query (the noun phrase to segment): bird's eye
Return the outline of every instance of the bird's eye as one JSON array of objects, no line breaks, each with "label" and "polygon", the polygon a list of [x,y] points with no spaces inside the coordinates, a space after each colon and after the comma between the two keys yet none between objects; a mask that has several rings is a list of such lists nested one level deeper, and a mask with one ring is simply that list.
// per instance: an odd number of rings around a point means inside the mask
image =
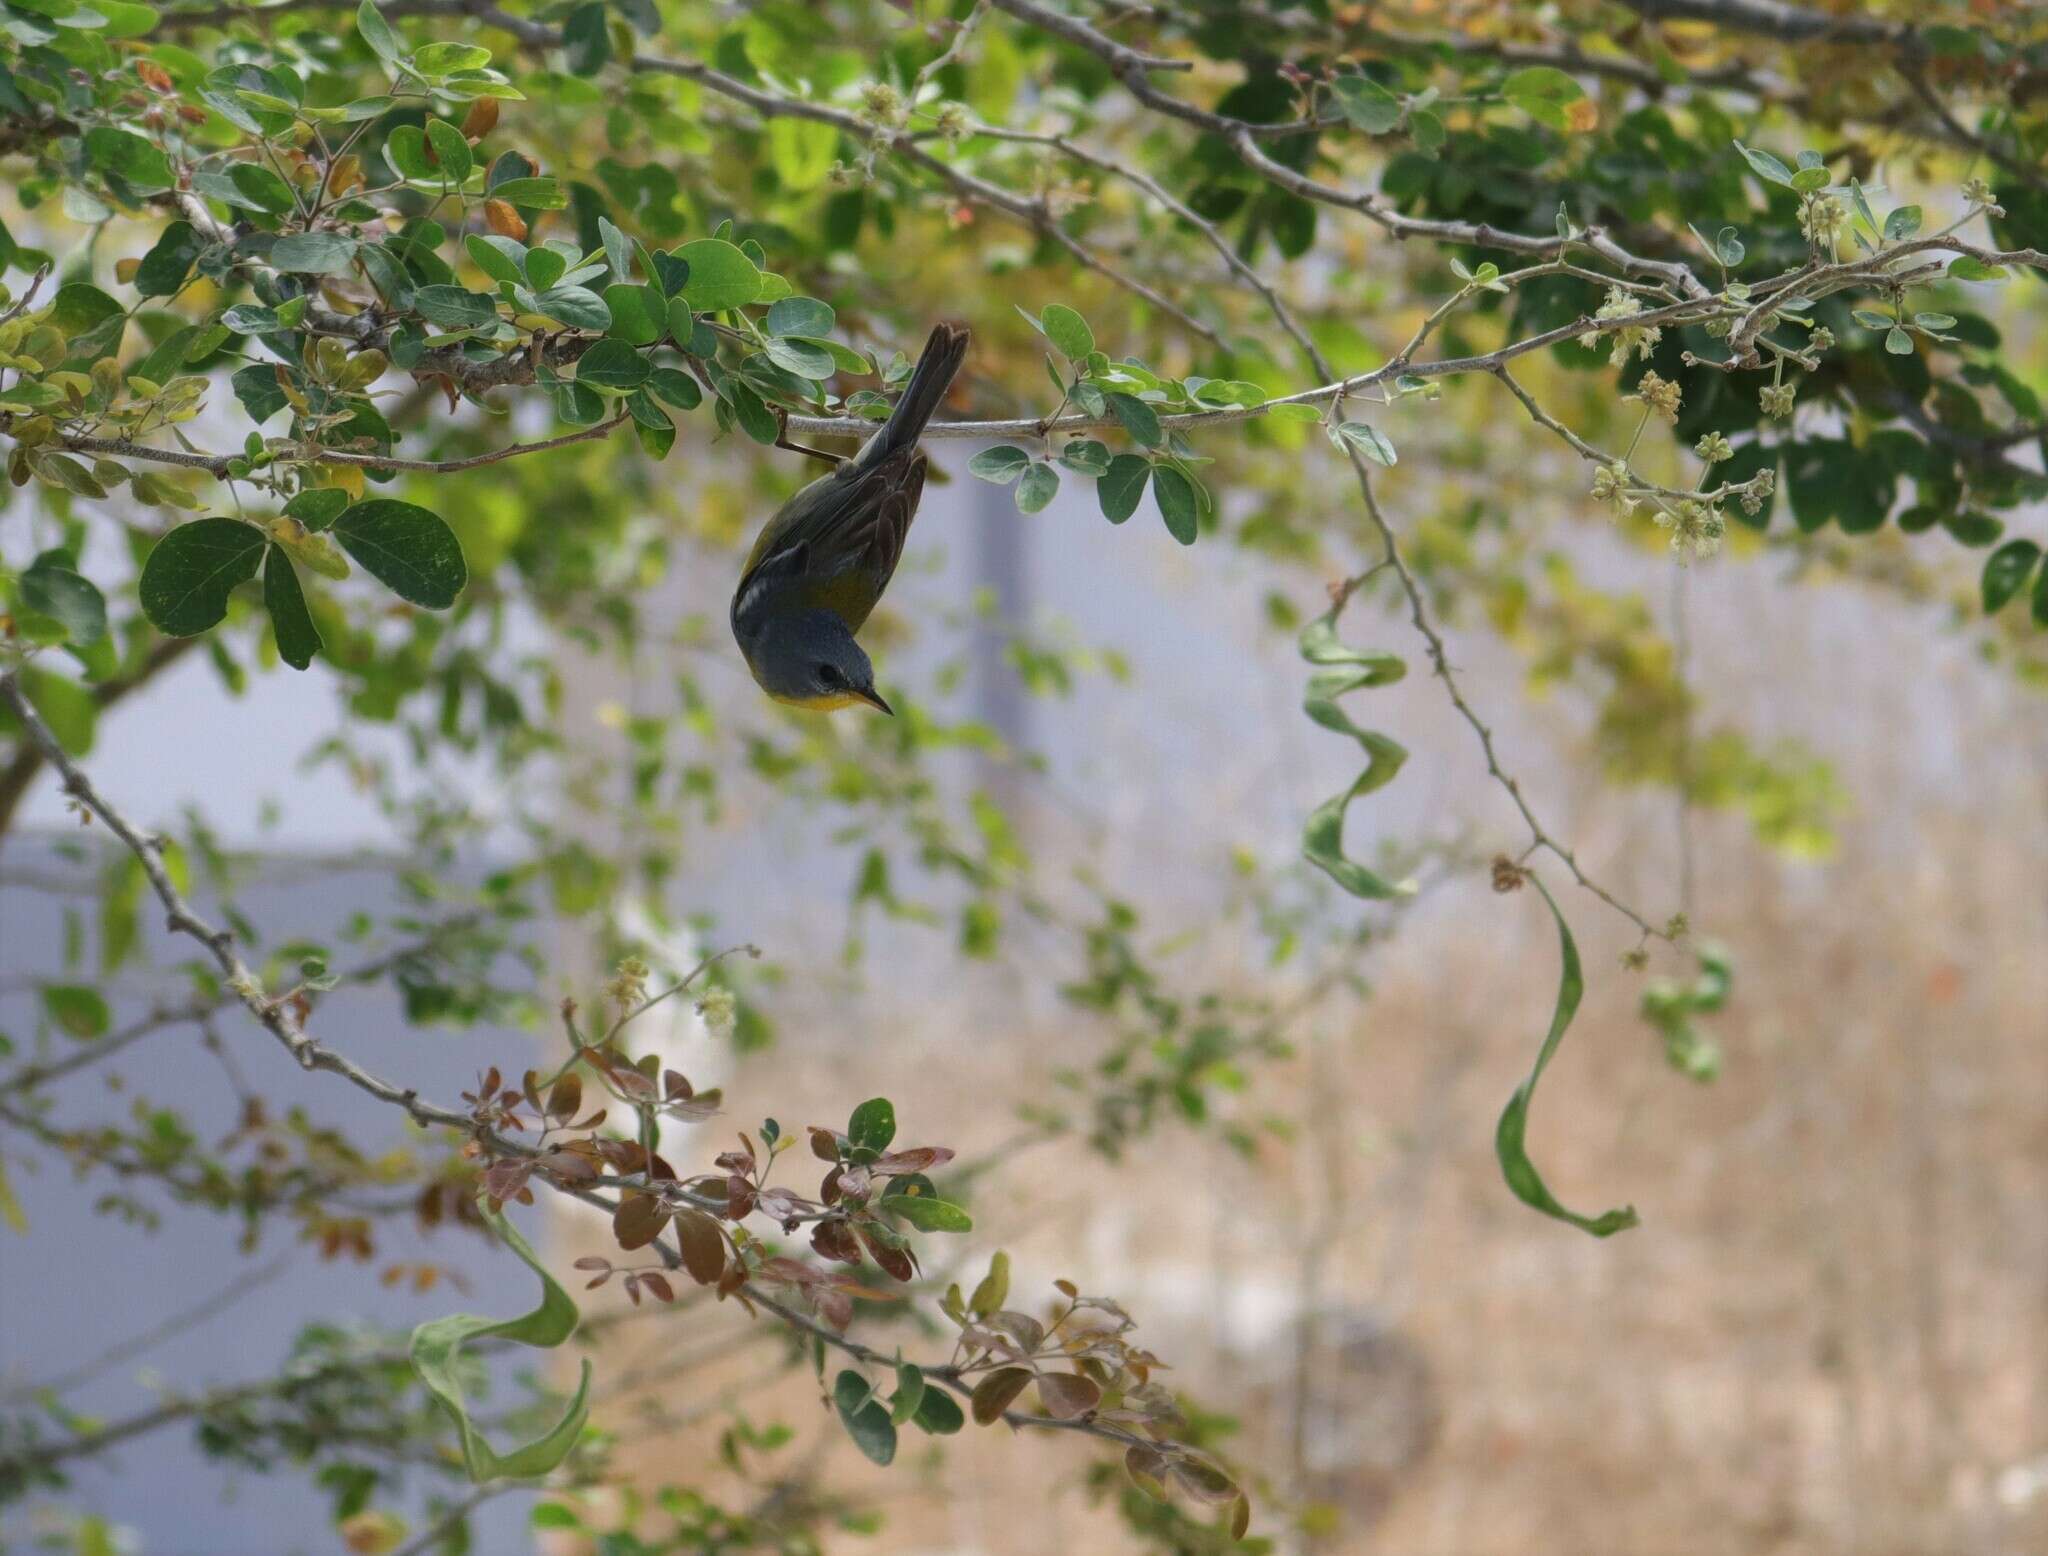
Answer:
[{"label": "bird's eye", "polygon": [[828,662],[821,662],[817,668],[817,674],[820,684],[827,686],[838,686],[842,684],[842,679],[836,667]]}]

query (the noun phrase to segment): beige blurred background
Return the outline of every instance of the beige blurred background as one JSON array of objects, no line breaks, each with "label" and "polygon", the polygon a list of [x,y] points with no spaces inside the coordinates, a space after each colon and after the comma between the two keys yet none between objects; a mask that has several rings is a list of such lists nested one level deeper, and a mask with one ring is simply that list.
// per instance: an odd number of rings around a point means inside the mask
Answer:
[{"label": "beige blurred background", "polygon": [[[1494,1118],[1535,1054],[1556,988],[1556,939],[1535,895],[1494,896],[1480,869],[1435,888],[1354,965],[1373,992],[1322,999],[1288,1026],[1299,1057],[1254,1069],[1225,1122],[1286,1121],[1249,1156],[1169,1122],[1115,1165],[1066,1140],[1024,1148],[976,1185],[977,1228],[937,1277],[972,1284],[997,1246],[1014,1259],[1011,1305],[1038,1311],[1059,1276],[1123,1302],[1191,1398],[1242,1423],[1218,1444],[1255,1487],[1256,1531],[1297,1552],[2020,1552],[2048,1548],[2048,1410],[2041,1325],[2048,1292],[2048,1091],[2038,1080],[2048,989],[2041,704],[1943,603],[1980,558],[1931,537],[1874,539],[1886,567],[1930,564],[1936,589],[1918,602],[1743,539],[1684,584],[1702,727],[1734,721],[1761,744],[1796,737],[1829,763],[1849,795],[1830,856],[1786,858],[1733,813],[1696,814],[1694,922],[1736,958],[1736,996],[1707,1026],[1725,1053],[1722,1078],[1703,1086],[1674,1073],[1636,1009],[1644,978],[1618,965],[1634,930],[1550,868],[1587,960],[1589,998],[1535,1104],[1531,1150],[1562,1200],[1588,1212],[1633,1201],[1644,1224],[1605,1243],[1530,1213],[1508,1196],[1491,1153]],[[1079,858],[1144,911],[1148,939],[1189,983],[1290,1000],[1306,974],[1273,968],[1218,895],[1232,845],[1284,856],[1306,810],[1356,771],[1353,749],[1300,716],[1303,666],[1260,616],[1269,586],[1312,601],[1313,585],[1214,543],[1183,552],[1140,524],[1112,531],[1073,493],[1031,520],[964,480],[928,496],[896,607],[915,618],[995,569],[1012,611],[1037,630],[1128,654],[1133,681],[997,709],[1049,763],[1044,777],[1009,781],[1031,845],[1061,870]],[[859,1096],[894,1097],[906,1140],[987,1149],[1062,1064],[1086,1064],[1104,1037],[1041,992],[1053,977],[964,971],[939,935],[868,924],[861,967],[834,972],[845,924],[814,905],[850,868],[798,815],[740,790],[728,842],[699,857],[692,893],[722,895],[721,925],[821,974],[779,993],[780,1046],[727,1072],[692,1033],[675,1040],[692,1078],[727,1085],[730,1122],[836,1123]],[[968,1428],[924,1479],[860,1460],[801,1366],[770,1395],[805,1432],[797,1469],[886,1516],[890,1551],[1010,1554],[1135,1548],[1086,1483],[1092,1444]],[[1584,696],[1531,697],[1525,664],[1482,625],[1462,620],[1452,655],[1539,809],[1600,880],[1657,915],[1677,907],[1677,816],[1668,790],[1615,790],[1594,770]],[[629,1329],[607,1363],[608,1404],[649,1484],[713,1461],[723,1389],[779,1375],[779,1345],[724,1308]],[[1435,684],[1419,673],[1351,706],[1414,753],[1395,785],[1354,808],[1350,847],[1457,833],[1477,855],[1519,846],[1518,823]],[[1530,522],[1601,586],[1637,595],[1669,630],[1669,553],[1554,500]],[[1404,443],[1395,515],[1432,505],[1490,429]],[[1346,635],[1420,657],[1396,616],[1358,605]],[[1539,450],[1512,467],[1531,489],[1575,490],[1574,470]],[[659,696],[659,670],[644,685],[590,684],[590,703]],[[694,1358],[724,1333],[737,1349],[707,1373]],[[731,1502],[799,1492],[730,1482]],[[946,1345],[891,1329],[915,1355]],[[1689,970],[1667,949],[1650,975]]]}]

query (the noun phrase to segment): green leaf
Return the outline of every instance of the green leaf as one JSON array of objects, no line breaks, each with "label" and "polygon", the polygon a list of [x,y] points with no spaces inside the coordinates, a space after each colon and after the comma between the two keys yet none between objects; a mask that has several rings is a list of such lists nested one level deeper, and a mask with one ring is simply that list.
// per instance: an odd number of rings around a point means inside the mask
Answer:
[{"label": "green leaf", "polygon": [[349,495],[343,489],[330,487],[304,490],[293,497],[284,508],[285,515],[296,519],[309,530],[317,532],[327,530],[349,505]]},{"label": "green leaf", "polygon": [[1041,312],[1040,321],[1045,334],[1055,347],[1072,362],[1083,362],[1097,349],[1093,333],[1083,316],[1073,309],[1062,304],[1050,304]]},{"label": "green leaf", "polygon": [[926,1386],[913,1417],[914,1424],[927,1433],[935,1435],[953,1435],[962,1430],[965,1423],[965,1414],[959,1403],[948,1391],[936,1386]]},{"label": "green leaf", "polygon": [[46,1016],[57,1028],[76,1040],[89,1041],[103,1035],[110,1025],[111,1015],[107,1001],[98,991],[88,986],[47,984],[40,988],[40,998]]},{"label": "green leaf", "polygon": [[406,56],[401,40],[380,13],[375,0],[361,0],[357,13],[357,29],[362,38],[383,61],[389,64]]},{"label": "green leaf", "polygon": [[1803,165],[1793,172],[1790,187],[1801,193],[1815,193],[1828,187],[1831,181],[1830,175],[1824,167]]},{"label": "green leaf", "polygon": [[836,325],[836,315],[832,308],[820,300],[805,296],[794,296],[777,301],[769,309],[765,319],[765,328],[770,336],[795,336],[821,338],[829,336]]},{"label": "green leaf", "polygon": [[2005,267],[1987,264],[1970,256],[1960,255],[1951,260],[1946,273],[1951,279],[1973,282],[2000,282],[2007,278],[2008,273]]},{"label": "green leaf", "polygon": [[1151,406],[1131,395],[1114,391],[1106,396],[1108,408],[1132,438],[1144,447],[1156,449],[1163,441],[1163,433],[1156,413]]},{"label": "green leaf", "polygon": [[257,209],[272,214],[282,214],[293,210],[297,202],[292,189],[274,170],[260,163],[235,163],[228,170],[228,177],[238,194]]},{"label": "green leaf", "polygon": [[538,1308],[520,1317],[503,1321],[459,1313],[417,1326],[411,1341],[411,1361],[424,1386],[454,1419],[460,1435],[465,1464],[473,1482],[544,1475],[554,1469],[574,1446],[587,1416],[591,1363],[584,1359],[578,1388],[563,1418],[544,1435],[503,1455],[493,1450],[469,1418],[458,1365],[461,1346],[476,1339],[499,1338],[538,1348],[559,1348],[575,1329],[579,1315],[574,1302],[543,1266],[520,1234],[501,1214],[485,1211],[483,1216],[519,1258],[539,1277],[544,1292]]},{"label": "green leaf", "polygon": [[1558,130],[1572,129],[1571,106],[1585,98],[1585,91],[1573,77],[1552,66],[1532,66],[1513,73],[1502,84],[1501,92],[1506,101],[1538,121]]},{"label": "green leaf", "polygon": [[1374,462],[1386,467],[1396,465],[1398,456],[1394,448],[1381,432],[1369,424],[1360,422],[1344,422],[1336,430],[1343,441]]},{"label": "green leaf", "polygon": [[874,1098],[862,1103],[852,1111],[846,1133],[851,1146],[880,1152],[886,1150],[895,1137],[897,1125],[893,1105],[887,1098]]},{"label": "green leaf", "polygon": [[1401,121],[1402,101],[1378,82],[1361,74],[1347,73],[1338,75],[1330,82],[1340,110],[1346,120],[1359,129],[1371,134],[1383,134],[1393,129]]},{"label": "green leaf", "polygon": [[915,1415],[928,1385],[921,1368],[912,1363],[902,1362],[897,1365],[897,1386],[890,1403],[891,1422],[899,1426],[908,1423]]},{"label": "green leaf", "polygon": [[477,70],[489,64],[492,51],[480,45],[456,42],[433,42],[422,46],[412,57],[415,68],[423,75],[438,78],[464,71]]},{"label": "green leaf", "polygon": [[343,275],[349,273],[356,246],[354,240],[330,233],[300,233],[280,237],[272,247],[268,259],[275,268],[285,272],[331,275]]},{"label": "green leaf", "polygon": [[1883,234],[1888,241],[1902,241],[1910,238],[1919,231],[1922,224],[1922,211],[1919,205],[1909,205],[1895,208],[1885,219]]},{"label": "green leaf", "polygon": [[1303,424],[1320,421],[1322,417],[1322,410],[1314,404],[1286,401],[1264,406],[1264,414],[1267,420]]},{"label": "green leaf", "polygon": [[874,1463],[885,1466],[892,1462],[897,1448],[897,1432],[889,1411],[876,1399],[866,1379],[856,1371],[847,1368],[838,1374],[834,1387],[834,1403],[841,1420],[860,1451]]},{"label": "green leaf", "polygon": [[1987,616],[1995,614],[2023,588],[2041,556],[2040,546],[2031,541],[2018,538],[2000,547],[1988,557],[1982,575],[1983,610]]},{"label": "green leaf", "polygon": [[651,372],[646,386],[649,393],[664,403],[684,411],[694,410],[702,402],[702,391],[696,380],[686,372],[672,368],[656,368]]},{"label": "green leaf", "polygon": [[1182,470],[1170,464],[1161,463],[1154,468],[1152,476],[1153,495],[1168,532],[1183,546],[1194,544],[1199,532],[1198,504],[1194,484]]},{"label": "green leaf", "polygon": [[1967,509],[1943,515],[1941,521],[1943,528],[1960,544],[1974,548],[1991,545],[1997,541],[2004,529],[2004,521],[1979,509]]},{"label": "green leaf", "polygon": [[562,43],[566,62],[571,73],[580,76],[596,75],[609,60],[611,51],[604,4],[593,1],[570,12],[562,26]]},{"label": "green leaf", "polygon": [[156,7],[131,0],[89,0],[89,4],[81,4],[74,16],[81,17],[95,13],[103,20],[95,29],[101,37],[119,39],[142,37],[151,32],[161,18]]},{"label": "green leaf", "polygon": [[1129,519],[1136,509],[1152,471],[1151,463],[1141,455],[1119,454],[1110,459],[1107,470],[1097,481],[1098,500],[1105,517],[1113,524],[1120,524]]},{"label": "green leaf", "polygon": [[599,216],[597,224],[600,239],[613,280],[618,283],[632,282],[631,265],[631,253],[632,243],[625,232],[604,216]]},{"label": "green leaf", "polygon": [[1734,141],[1736,148],[1751,168],[1764,179],[1781,186],[1790,187],[1792,180],[1792,170],[1777,157],[1767,152],[1748,147],[1739,141]]},{"label": "green leaf", "polygon": [[1885,348],[1888,353],[1895,355],[1914,355],[1914,346],[1908,332],[1895,326],[1888,329],[1885,336]]},{"label": "green leaf", "polygon": [[736,421],[749,438],[765,446],[772,446],[780,435],[781,429],[776,417],[752,388],[734,378],[727,378],[720,394],[728,404]]},{"label": "green leaf", "polygon": [[807,380],[821,380],[832,375],[836,366],[833,355],[820,343],[796,337],[771,336],[768,340],[765,353],[772,362],[787,371]]},{"label": "green leaf", "polygon": [[305,671],[322,646],[322,640],[308,608],[294,566],[282,547],[273,547],[264,562],[264,598],[281,658],[295,669]]},{"label": "green leaf", "polygon": [[491,195],[525,210],[557,210],[567,207],[568,197],[558,180],[551,177],[517,177],[504,180],[488,190]]},{"label": "green leaf", "polygon": [[997,445],[981,450],[971,457],[967,465],[968,472],[980,479],[1005,485],[1017,480],[1032,463],[1031,457],[1025,450],[1009,445]]},{"label": "green leaf", "polygon": [[424,126],[425,136],[437,162],[440,175],[452,186],[459,188],[468,177],[474,164],[473,155],[466,139],[455,125],[439,119],[429,119]]},{"label": "green leaf", "polygon": [[413,604],[441,610],[453,604],[467,583],[467,570],[459,542],[447,523],[425,507],[393,499],[374,498],[352,504],[333,524],[332,533],[351,557],[401,597]]},{"label": "green leaf", "polygon": [[95,738],[100,703],[91,689],[69,678],[42,671],[31,665],[19,670],[22,687],[32,705],[49,726],[63,748],[71,755],[81,757],[89,754]]},{"label": "green leaf", "polygon": [[952,1203],[918,1194],[893,1193],[883,1197],[879,1204],[891,1214],[899,1216],[921,1231],[936,1233],[964,1233],[972,1230],[972,1219],[964,1209]]},{"label": "green leaf", "polygon": [[594,388],[627,391],[638,387],[649,378],[650,367],[646,358],[622,339],[608,338],[596,342],[577,362],[576,381]]},{"label": "green leaf", "polygon": [[176,178],[168,158],[152,141],[131,132],[107,126],[99,126],[86,131],[83,143],[89,163],[97,171],[120,180],[138,195],[168,191],[176,186]]},{"label": "green leaf", "polygon": [[762,273],[739,247],[719,239],[701,239],[682,245],[677,254],[690,268],[681,295],[694,312],[712,312],[740,308],[756,300],[762,289]]},{"label": "green leaf", "polygon": [[605,288],[604,301],[611,318],[610,334],[632,345],[651,345],[667,332],[667,303],[656,287],[634,283],[615,283]]},{"label": "green leaf", "polygon": [[1057,469],[1044,461],[1033,461],[1023,473],[1016,492],[1016,503],[1021,512],[1031,514],[1039,512],[1049,505],[1058,492],[1060,481]]},{"label": "green leaf", "polygon": [[62,624],[66,640],[74,647],[84,648],[105,638],[107,623],[105,600],[99,589],[71,566],[69,553],[55,552],[38,557],[20,577],[20,592],[24,605]]},{"label": "green leaf", "polygon": [[514,240],[493,234],[472,233],[465,236],[465,249],[471,259],[491,281],[516,287],[526,285],[526,278],[523,267],[524,248]]},{"label": "green leaf", "polygon": [[1547,1215],[1602,1238],[1640,1224],[1633,1206],[1624,1206],[1590,1219],[1567,1209],[1551,1193],[1528,1156],[1525,1143],[1528,1114],[1536,1086],[1570,1024],[1583,996],[1584,982],[1576,945],[1564,918],[1540,878],[1531,873],[1525,877],[1542,896],[1559,930],[1561,953],[1561,976],[1552,1020],[1529,1076],[1516,1088],[1502,1114],[1496,1130],[1496,1153],[1510,1190],[1525,1203]]},{"label": "green leaf", "polygon": [[1060,463],[1078,473],[1097,478],[1107,473],[1111,457],[1107,446],[1098,440],[1085,438],[1070,441],[1061,448],[1058,457]]},{"label": "green leaf", "polygon": [[205,245],[190,223],[180,220],[168,224],[158,240],[140,262],[133,281],[139,295],[145,298],[170,297],[179,292]]},{"label": "green leaf", "polygon": [[148,554],[138,585],[139,600],[146,616],[161,631],[170,636],[191,636],[207,631],[225,617],[231,590],[253,577],[268,541],[253,525],[221,517],[210,517],[183,524],[169,531]]},{"label": "green leaf", "polygon": [[548,287],[534,298],[541,313],[569,327],[590,331],[608,330],[612,322],[609,308],[601,297],[581,286]]},{"label": "green leaf", "polygon": [[2036,580],[2031,602],[2031,617],[2037,625],[2048,626],[2048,568],[2044,568]]},{"label": "green leaf", "polygon": [[1354,691],[1391,684],[1405,677],[1406,663],[1390,652],[1353,650],[1338,639],[1334,611],[1309,622],[1300,635],[1299,646],[1303,658],[1319,668],[1310,678],[1303,701],[1304,712],[1318,725],[1354,739],[1367,754],[1368,764],[1347,789],[1316,807],[1304,827],[1303,856],[1352,896],[1376,900],[1411,895],[1416,888],[1412,881],[1391,882],[1345,855],[1342,844],[1345,814],[1352,801],[1389,783],[1407,760],[1407,749],[1385,735],[1359,727],[1337,704],[1337,699]]},{"label": "green leaf", "polygon": [[498,298],[489,294],[472,292],[459,285],[439,284],[419,287],[414,304],[419,314],[430,322],[448,329],[470,329],[489,325],[498,319]]}]

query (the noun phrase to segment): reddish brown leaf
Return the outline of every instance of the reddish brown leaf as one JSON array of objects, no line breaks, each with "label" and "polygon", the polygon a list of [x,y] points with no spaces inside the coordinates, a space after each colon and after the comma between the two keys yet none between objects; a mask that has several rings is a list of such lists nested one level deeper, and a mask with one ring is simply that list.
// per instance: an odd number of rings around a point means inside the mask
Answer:
[{"label": "reddish brown leaf", "polygon": [[916,1276],[917,1268],[914,1256],[907,1248],[891,1244],[878,1235],[873,1227],[863,1225],[859,1229],[861,1239],[878,1266],[899,1282],[908,1282]]},{"label": "reddish brown leaf", "polygon": [[859,1242],[844,1222],[835,1220],[818,1222],[814,1227],[811,1240],[813,1247],[822,1257],[844,1263],[859,1265],[862,1260]]},{"label": "reddish brown leaf", "polygon": [[849,1324],[853,1315],[853,1299],[847,1292],[834,1288],[824,1288],[814,1292],[813,1299],[820,1317],[837,1331],[843,1332]]},{"label": "reddish brown leaf", "polygon": [[488,135],[497,125],[500,113],[500,104],[496,98],[482,97],[472,101],[461,125],[462,134],[470,141],[475,142]]},{"label": "reddish brown leaf", "polygon": [[546,1099],[545,1112],[550,1119],[560,1122],[572,1119],[581,1107],[583,1087],[581,1077],[573,1072],[559,1078],[551,1088]]},{"label": "reddish brown leaf", "polygon": [[736,1173],[726,1180],[727,1208],[725,1213],[728,1219],[738,1221],[752,1213],[757,1204],[757,1194],[754,1186],[750,1180]]},{"label": "reddish brown leaf", "polygon": [[644,1272],[639,1277],[643,1286],[663,1302],[672,1302],[676,1299],[673,1287],[664,1275],[658,1272]]},{"label": "reddish brown leaf", "polygon": [[685,1268],[693,1280],[702,1285],[716,1284],[724,1273],[726,1258],[724,1237],[716,1221],[702,1211],[686,1208],[676,1212],[673,1218]]},{"label": "reddish brown leaf", "polygon": [[1048,1414],[1060,1420],[1075,1420],[1087,1415],[1097,1407],[1101,1398],[1100,1388],[1088,1378],[1066,1373],[1046,1373],[1037,1378],[1039,1396]]},{"label": "reddish brown leaf", "polygon": [[956,1154],[951,1148],[935,1147],[921,1147],[883,1154],[873,1165],[873,1172],[883,1175],[903,1175],[927,1171],[931,1168],[951,1161]]},{"label": "reddish brown leaf", "polygon": [[136,62],[136,72],[140,79],[153,90],[166,95],[173,93],[175,89],[173,78],[163,66],[153,61],[144,59]]},{"label": "reddish brown leaf", "polygon": [[775,1283],[807,1287],[821,1283],[828,1278],[824,1272],[791,1258],[776,1256],[764,1261],[757,1272],[759,1277]]},{"label": "reddish brown leaf", "polygon": [[621,1201],[613,1217],[613,1230],[620,1247],[628,1251],[647,1246],[659,1235],[668,1215],[667,1207],[651,1194],[628,1194]]},{"label": "reddish brown leaf", "polygon": [[999,1419],[1032,1380],[1033,1375],[1028,1369],[1020,1367],[1005,1367],[985,1375],[974,1388],[971,1398],[971,1412],[977,1424],[988,1425]]},{"label": "reddish brown leaf", "polygon": [[836,1162],[839,1158],[839,1147],[834,1132],[828,1129],[812,1126],[808,1131],[813,1155],[821,1161]]},{"label": "reddish brown leaf", "polygon": [[1146,1447],[1134,1446],[1127,1450],[1124,1463],[1127,1473],[1135,1485],[1149,1496],[1160,1501],[1167,1500],[1164,1479],[1169,1467],[1169,1461],[1162,1453]]}]

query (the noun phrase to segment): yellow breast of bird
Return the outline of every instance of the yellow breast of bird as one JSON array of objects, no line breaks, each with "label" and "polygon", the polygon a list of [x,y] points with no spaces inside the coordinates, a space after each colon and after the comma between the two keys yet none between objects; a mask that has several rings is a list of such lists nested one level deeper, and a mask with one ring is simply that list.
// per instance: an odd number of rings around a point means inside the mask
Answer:
[{"label": "yellow breast of bird", "polygon": [[791,706],[811,711],[831,711],[854,705],[862,700],[849,694],[837,693],[813,696],[786,696],[770,692],[770,696],[776,701]]}]

